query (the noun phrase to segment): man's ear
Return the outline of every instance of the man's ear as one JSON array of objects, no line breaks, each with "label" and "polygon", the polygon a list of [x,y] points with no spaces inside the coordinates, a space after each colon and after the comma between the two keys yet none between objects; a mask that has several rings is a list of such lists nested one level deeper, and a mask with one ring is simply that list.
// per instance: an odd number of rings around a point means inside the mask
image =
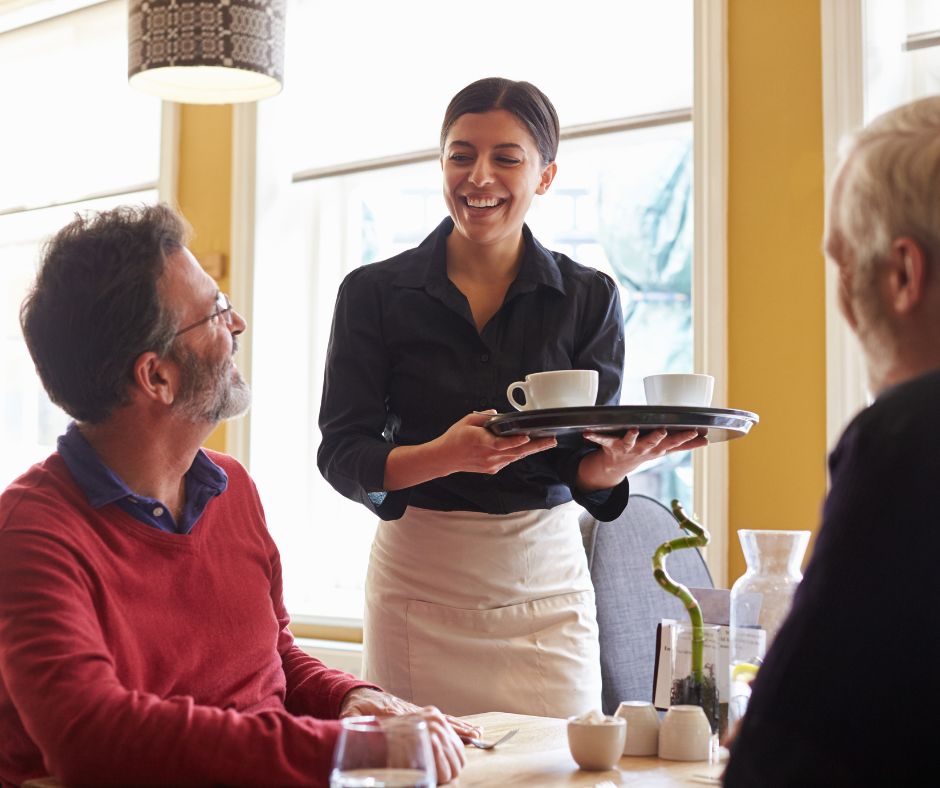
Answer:
[{"label": "man's ear", "polygon": [[557,171],[557,164],[553,161],[548,164],[542,171],[539,184],[535,193],[540,195],[546,193],[554,178]]},{"label": "man's ear", "polygon": [[924,252],[919,243],[912,238],[904,236],[896,239],[892,243],[888,261],[889,270],[887,279],[888,295],[895,312],[900,315],[910,314],[923,300],[926,286],[927,267]]},{"label": "man's ear", "polygon": [[147,399],[169,405],[173,403],[179,382],[179,372],[178,367],[174,362],[151,351],[140,355],[134,363],[134,378],[136,390]]}]

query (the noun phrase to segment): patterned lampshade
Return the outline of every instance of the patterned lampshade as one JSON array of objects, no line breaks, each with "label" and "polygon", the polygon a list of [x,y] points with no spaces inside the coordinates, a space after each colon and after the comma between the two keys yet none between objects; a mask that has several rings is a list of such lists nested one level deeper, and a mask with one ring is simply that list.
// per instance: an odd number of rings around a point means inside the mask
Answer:
[{"label": "patterned lampshade", "polygon": [[129,0],[128,49],[128,82],[134,87],[168,100],[189,103],[214,104],[252,101],[275,95],[281,90],[283,77],[285,16],[286,0]]}]

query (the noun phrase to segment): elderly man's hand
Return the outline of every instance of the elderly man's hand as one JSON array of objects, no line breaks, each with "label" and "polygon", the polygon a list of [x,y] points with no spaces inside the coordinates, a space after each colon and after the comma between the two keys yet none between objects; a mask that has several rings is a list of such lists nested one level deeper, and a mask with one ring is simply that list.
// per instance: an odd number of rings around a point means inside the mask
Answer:
[{"label": "elderly man's hand", "polygon": [[479,737],[482,733],[481,729],[451,716],[442,714],[439,710],[431,706],[422,708],[388,693],[370,688],[356,688],[347,694],[341,705],[340,717],[365,715],[386,716],[398,716],[413,715],[427,722],[439,783],[445,783],[456,777],[467,762],[460,736]]}]

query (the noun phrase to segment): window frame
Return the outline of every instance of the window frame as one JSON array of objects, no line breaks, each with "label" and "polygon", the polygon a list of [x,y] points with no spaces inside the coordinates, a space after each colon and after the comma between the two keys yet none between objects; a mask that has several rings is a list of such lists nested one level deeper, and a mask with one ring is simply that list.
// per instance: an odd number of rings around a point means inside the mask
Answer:
[{"label": "window frame", "polygon": [[[693,107],[680,111],[693,125],[693,318],[694,368],[716,376],[713,407],[728,407],[727,312],[727,0],[693,4],[694,70]],[[231,296],[251,324],[251,297],[256,259],[263,254],[266,239],[278,235],[277,204],[284,183],[435,158],[439,151],[424,151],[376,160],[307,171],[295,178],[275,145],[259,144],[268,130],[268,124],[276,125],[277,105],[267,106],[261,119],[254,105],[236,107],[234,114]],[[704,555],[717,587],[727,586],[728,548],[728,446],[719,442],[693,455],[694,495],[693,507],[713,535]],[[297,616],[291,628],[297,636],[357,642],[361,640],[361,622],[333,618]],[[250,413],[228,426],[226,449],[250,469]],[[655,113],[614,122],[563,128],[562,137],[584,136],[604,130],[600,127],[626,123],[661,124],[670,113]],[[241,344],[239,368],[251,380],[250,342]]]},{"label": "window frame", "polygon": [[[862,125],[864,104],[862,0],[823,0],[821,7],[824,165],[825,190],[828,195],[838,158],[838,145],[844,136]],[[855,338],[838,309],[838,274],[835,267],[827,259],[825,269],[826,406],[827,452],[834,448],[846,425],[868,402],[867,380],[862,356]]]}]

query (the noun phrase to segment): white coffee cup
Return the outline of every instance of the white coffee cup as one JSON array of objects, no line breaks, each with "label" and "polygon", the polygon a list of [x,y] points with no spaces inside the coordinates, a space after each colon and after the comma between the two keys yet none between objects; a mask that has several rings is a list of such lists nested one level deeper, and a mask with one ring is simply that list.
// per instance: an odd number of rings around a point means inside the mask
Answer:
[{"label": "white coffee cup", "polygon": [[673,705],[667,712],[662,721],[659,736],[659,757],[664,759],[686,761],[705,761],[709,759],[711,740],[711,728],[704,711],[699,705]]},{"label": "white coffee cup", "polygon": [[[529,374],[524,381],[513,382],[507,389],[507,397],[511,405],[521,411],[540,409],[594,406],[597,400],[598,380],[598,372],[594,370],[556,370]],[[516,390],[522,391],[525,397],[525,404],[520,404],[513,395]]]},{"label": "white coffee cup", "polygon": [[711,402],[714,386],[714,377],[703,374],[681,373],[664,373],[644,377],[644,387],[648,404],[654,406],[675,406],[708,407]]},{"label": "white coffee cup", "polygon": [[660,727],[659,716],[652,703],[645,701],[626,701],[620,703],[615,715],[626,720],[627,726],[623,755],[636,756],[657,756]]}]

